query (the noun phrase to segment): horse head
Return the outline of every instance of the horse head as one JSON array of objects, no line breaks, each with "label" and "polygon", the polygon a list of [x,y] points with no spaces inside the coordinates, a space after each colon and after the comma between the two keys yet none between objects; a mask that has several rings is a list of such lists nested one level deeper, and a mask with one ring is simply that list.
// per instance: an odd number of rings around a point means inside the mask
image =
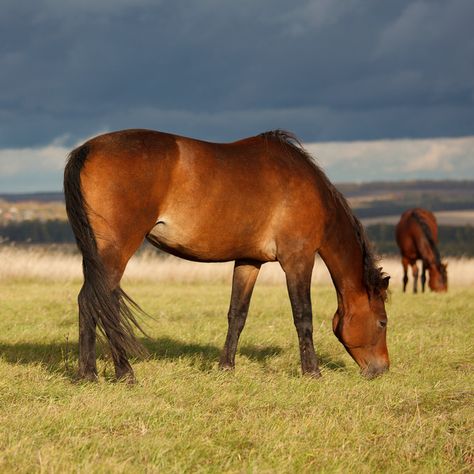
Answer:
[{"label": "horse head", "polygon": [[429,267],[429,286],[432,291],[437,292],[446,292],[448,288],[447,263],[440,262],[439,264],[434,264]]},{"label": "horse head", "polygon": [[369,290],[366,294],[359,294],[356,300],[348,308],[339,307],[333,319],[333,332],[361,369],[361,374],[369,378],[373,378],[388,370],[389,366],[389,359],[386,341],[387,319],[385,304],[390,276],[385,276],[380,279],[380,287]]}]

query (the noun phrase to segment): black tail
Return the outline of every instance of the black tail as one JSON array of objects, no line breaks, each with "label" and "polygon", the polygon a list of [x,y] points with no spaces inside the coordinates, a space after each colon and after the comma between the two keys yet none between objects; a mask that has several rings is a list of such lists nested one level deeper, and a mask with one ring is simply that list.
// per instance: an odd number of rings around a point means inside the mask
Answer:
[{"label": "black tail", "polygon": [[420,226],[433,252],[435,258],[435,262],[437,266],[441,266],[441,259],[440,254],[434,239],[433,235],[429,226],[422,216],[417,212],[413,210],[412,215],[413,217]]},{"label": "black tail", "polygon": [[133,313],[132,308],[143,313],[136,303],[119,287],[111,290],[105,268],[99,256],[95,236],[87,215],[87,205],[82,194],[80,174],[89,153],[89,146],[85,144],[70,152],[64,174],[64,190],[67,214],[78,246],[83,256],[83,264],[84,284],[79,295],[79,310],[85,324],[98,327],[103,336],[109,340],[111,350],[114,356],[123,356],[124,354],[141,355],[146,352],[142,345],[136,340],[133,329],[134,326],[143,332]]}]

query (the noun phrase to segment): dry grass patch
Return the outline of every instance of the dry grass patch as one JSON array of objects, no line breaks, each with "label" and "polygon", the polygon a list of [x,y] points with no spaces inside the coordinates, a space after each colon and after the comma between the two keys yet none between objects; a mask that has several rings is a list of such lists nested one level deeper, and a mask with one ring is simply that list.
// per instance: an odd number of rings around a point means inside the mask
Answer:
[{"label": "dry grass patch", "polygon": [[[133,257],[130,261],[125,272],[124,281],[130,282],[191,283],[230,283],[233,266],[233,262],[221,263],[201,263],[191,262],[170,256],[164,256],[152,250],[147,250]],[[81,257],[77,254],[67,253],[59,251],[51,251],[46,248],[19,248],[7,246],[0,246],[0,280],[23,279],[30,279],[60,281],[73,281],[82,279]],[[474,287],[474,259],[456,258],[449,258],[448,275],[450,287]],[[259,284],[276,285],[284,284],[284,275],[278,263],[268,263],[263,266],[258,279]],[[394,258],[381,259],[380,264],[391,277],[390,286],[396,288],[401,287],[402,275],[402,268],[399,260]],[[313,285],[327,285],[331,283],[329,274],[323,262],[318,257],[313,274]]]}]

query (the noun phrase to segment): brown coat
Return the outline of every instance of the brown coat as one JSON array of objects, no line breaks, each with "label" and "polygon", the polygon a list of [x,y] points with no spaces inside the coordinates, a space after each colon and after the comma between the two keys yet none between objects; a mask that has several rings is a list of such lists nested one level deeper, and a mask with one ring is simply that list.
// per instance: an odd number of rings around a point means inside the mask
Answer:
[{"label": "brown coat", "polygon": [[442,264],[438,248],[438,229],[435,216],[430,211],[420,208],[415,208],[405,211],[402,215],[399,222],[396,227],[396,240],[400,250],[404,272],[403,283],[403,291],[405,291],[408,280],[407,271],[409,265],[411,266],[414,279],[414,284],[413,291],[417,293],[418,268],[416,262],[418,260],[422,260],[422,274],[421,278],[422,288],[424,292],[426,279],[425,273],[427,269],[429,274],[429,286],[431,290],[441,292],[447,290],[447,279],[446,264]]},{"label": "brown coat", "polygon": [[205,262],[235,260],[235,266],[227,337],[220,363],[221,368],[233,368],[238,338],[245,322],[252,291],[260,266],[267,261],[278,261],[285,272],[299,343],[303,373],[320,375],[312,339],[312,314],[310,296],[311,275],[316,251],[320,253],[331,273],[338,294],[338,307],[333,321],[334,332],[367,376],[375,376],[388,368],[388,354],[386,346],[386,316],[384,302],[388,280],[375,265],[362,227],[350,210],[346,202],[292,135],[281,131],[270,132],[227,144],[216,144],[149,130],[126,130],[96,137],[72,152],[65,170],[65,193],[68,215],[84,259],[85,282],[80,295],[80,372],[83,377],[95,378],[95,323],[110,341],[117,377],[133,377],[126,354],[137,347],[130,323],[136,323],[126,304],[127,298],[119,284],[127,262],[145,238],[161,249],[183,258]]}]

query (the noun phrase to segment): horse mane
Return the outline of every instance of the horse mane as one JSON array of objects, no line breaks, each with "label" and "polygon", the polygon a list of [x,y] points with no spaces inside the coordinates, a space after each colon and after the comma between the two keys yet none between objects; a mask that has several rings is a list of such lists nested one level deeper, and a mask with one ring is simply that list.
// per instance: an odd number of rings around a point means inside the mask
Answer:
[{"label": "horse mane", "polygon": [[381,268],[377,266],[379,259],[374,253],[365,231],[360,221],[354,214],[348,202],[342,194],[332,183],[316,162],[314,158],[304,147],[299,139],[293,133],[280,129],[269,131],[258,135],[266,140],[274,139],[287,146],[294,152],[309,162],[316,170],[318,174],[330,192],[333,199],[341,206],[353,228],[358,243],[361,249],[363,258],[363,283],[369,295],[377,295],[386,298],[384,278],[386,277]]},{"label": "horse mane", "polygon": [[432,232],[428,224],[424,218],[415,210],[412,211],[412,216],[419,225],[428,242],[433,253],[435,257],[435,262],[437,267],[441,267],[441,257],[433,236]]}]

